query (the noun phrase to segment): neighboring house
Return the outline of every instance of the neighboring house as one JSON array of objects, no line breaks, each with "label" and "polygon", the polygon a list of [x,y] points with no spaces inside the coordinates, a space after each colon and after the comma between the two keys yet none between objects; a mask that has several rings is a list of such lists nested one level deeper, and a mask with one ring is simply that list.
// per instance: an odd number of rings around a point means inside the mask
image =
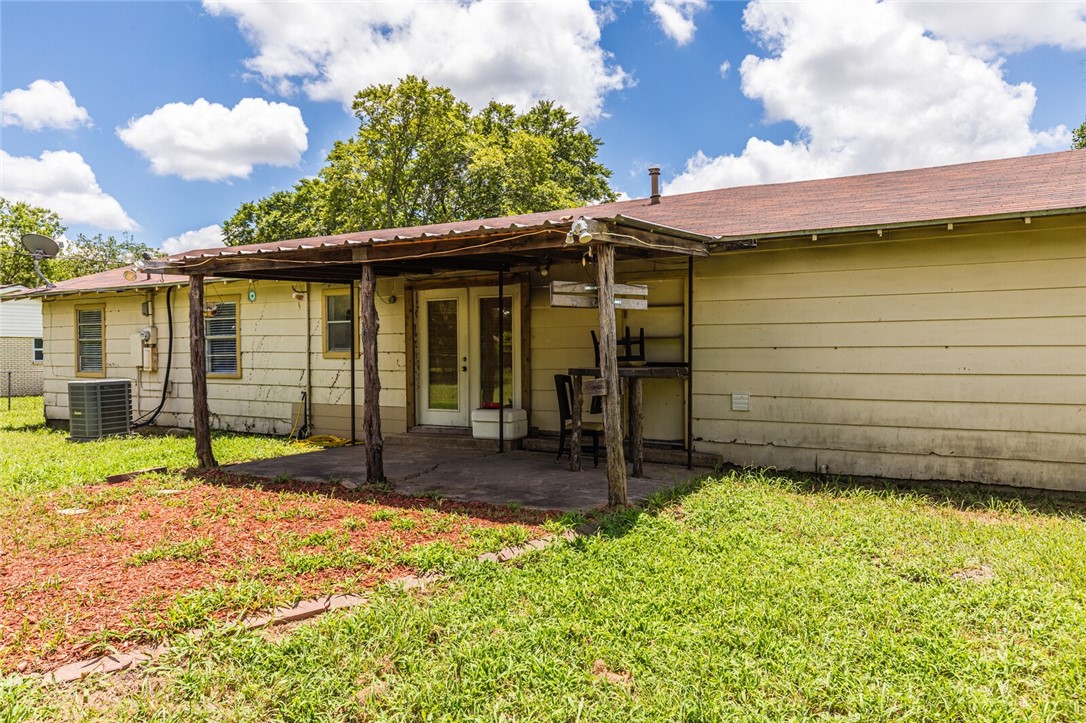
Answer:
[{"label": "neighboring house", "polygon": [[[36,396],[42,394],[43,378],[43,356],[42,305],[39,299],[20,299],[0,303],[0,396]],[[18,285],[0,285],[0,299],[27,291],[26,287]]]},{"label": "neighboring house", "polygon": [[[345,435],[349,427],[351,369],[348,279],[357,278],[361,262],[376,264],[382,423],[387,434],[422,426],[466,427],[471,409],[499,401],[497,379],[505,377],[505,400],[527,411],[532,436],[557,432],[559,424],[553,376],[572,367],[592,366],[596,309],[552,307],[551,284],[556,279],[591,283],[584,246],[561,241],[577,216],[599,219],[616,240],[622,227],[654,241],[654,249],[629,247],[617,264],[619,282],[648,285],[648,309],[618,309],[617,329],[645,330],[648,360],[691,363],[692,380],[648,380],[645,385],[645,438],[694,446],[734,464],[913,479],[951,479],[1086,491],[1086,153],[1078,151],[865,176],[736,188],[515,217],[190,252],[171,257],[170,267],[191,273],[238,273],[295,280],[207,281],[209,403],[214,427],[283,434],[301,423],[303,394],[312,431]],[[170,386],[157,424],[191,426],[187,295],[171,292],[172,332],[166,314],[168,287],[188,284],[183,276],[150,276],[128,284],[117,270],[31,292],[45,303],[46,417],[67,419],[66,380],[89,375],[134,379],[137,415],[157,408],[170,358]],[[496,267],[506,268],[505,372],[498,372],[496,337]],[[693,259],[656,253],[676,240],[708,248],[708,256]],[[362,414],[361,365],[357,365],[358,430]],[[137,335],[150,326],[157,331],[150,348]]]}]

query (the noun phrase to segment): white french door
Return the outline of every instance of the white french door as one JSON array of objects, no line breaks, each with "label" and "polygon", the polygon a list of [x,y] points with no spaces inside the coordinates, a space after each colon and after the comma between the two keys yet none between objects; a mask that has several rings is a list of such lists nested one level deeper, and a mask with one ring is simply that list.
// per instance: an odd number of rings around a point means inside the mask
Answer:
[{"label": "white french door", "polygon": [[418,292],[418,354],[420,362],[417,383],[417,421],[422,425],[469,426],[471,410],[486,406],[497,407],[500,402],[517,407],[521,404],[519,286],[514,285],[505,290],[504,311],[500,307],[496,287],[427,290]]},{"label": "white french door", "polygon": [[469,391],[469,356],[468,293],[466,289],[419,291],[419,375],[418,422],[425,425],[468,426],[470,417],[468,401]]}]

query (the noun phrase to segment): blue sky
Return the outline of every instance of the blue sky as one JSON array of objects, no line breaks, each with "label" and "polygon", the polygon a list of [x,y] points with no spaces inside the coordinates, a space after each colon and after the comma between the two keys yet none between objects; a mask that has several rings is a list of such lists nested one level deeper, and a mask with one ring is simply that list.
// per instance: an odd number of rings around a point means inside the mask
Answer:
[{"label": "blue sky", "polygon": [[358,125],[348,109],[353,92],[373,82],[393,82],[409,72],[425,76],[478,107],[493,97],[525,107],[540,98],[554,98],[576,112],[603,143],[601,160],[614,171],[613,187],[630,196],[647,195],[647,166],[662,165],[665,193],[951,163],[1066,149],[1071,129],[1086,118],[1086,2],[788,2],[712,3],[701,0],[638,2],[371,2],[12,2],[0,1],[0,91],[2,97],[0,195],[55,209],[75,234],[132,232],[138,241],[172,250],[218,244],[219,226],[242,202],[259,198],[318,171],[333,141],[351,135]]}]

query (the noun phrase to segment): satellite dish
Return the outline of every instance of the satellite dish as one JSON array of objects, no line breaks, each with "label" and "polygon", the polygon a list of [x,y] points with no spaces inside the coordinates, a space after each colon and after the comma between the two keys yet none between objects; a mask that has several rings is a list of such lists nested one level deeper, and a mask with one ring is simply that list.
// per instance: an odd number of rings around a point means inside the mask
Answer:
[{"label": "satellite dish", "polygon": [[50,259],[56,257],[60,250],[58,244],[50,237],[34,233],[28,233],[21,236],[21,243],[30,255],[33,261],[35,272],[44,285],[48,289],[54,288],[54,284],[45,277],[41,271],[39,262],[44,259]]},{"label": "satellite dish", "polygon": [[55,258],[58,254],[60,249],[58,244],[50,237],[34,233],[28,233],[21,236],[21,242],[25,249],[36,259]]}]

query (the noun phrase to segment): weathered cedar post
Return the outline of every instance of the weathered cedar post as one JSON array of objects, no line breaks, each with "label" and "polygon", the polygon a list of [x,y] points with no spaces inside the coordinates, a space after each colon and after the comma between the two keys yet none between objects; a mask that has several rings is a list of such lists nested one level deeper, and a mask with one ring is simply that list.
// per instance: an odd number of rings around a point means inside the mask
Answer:
[{"label": "weathered cedar post", "polygon": [[210,417],[207,394],[204,310],[204,276],[200,274],[190,276],[189,313],[190,333],[190,360],[193,390],[193,423],[195,434],[196,455],[199,469],[213,468],[218,465],[213,455],[210,436]]},{"label": "weathered cedar post", "polygon": [[606,383],[606,393],[603,399],[604,434],[606,446],[608,489],[608,506],[614,508],[627,506],[627,481],[621,418],[621,396],[617,357],[617,337],[616,332],[614,278],[615,252],[613,244],[603,243],[595,248],[598,272],[598,306],[600,326],[599,348],[600,352],[600,372]]},{"label": "weathered cedar post", "polygon": [[367,473],[367,484],[382,484],[386,481],[383,466],[383,441],[381,430],[379,405],[380,401],[380,380],[378,368],[378,354],[377,341],[379,325],[375,302],[376,286],[375,270],[371,264],[363,265],[360,294],[361,298],[363,366],[363,389],[364,393],[363,428]]}]

